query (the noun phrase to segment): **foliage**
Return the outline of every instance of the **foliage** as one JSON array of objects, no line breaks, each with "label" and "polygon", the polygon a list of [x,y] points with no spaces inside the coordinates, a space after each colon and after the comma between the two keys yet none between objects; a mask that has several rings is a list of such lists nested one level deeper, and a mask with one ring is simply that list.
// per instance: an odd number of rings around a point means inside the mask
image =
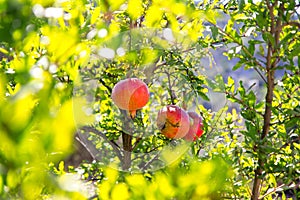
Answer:
[{"label": "foliage", "polygon": [[[299,140],[300,109],[299,104],[299,1],[188,1],[92,0],[40,1],[2,0],[0,6],[0,162],[0,199],[85,199],[95,192],[94,199],[218,199],[222,198],[239,199],[271,199],[280,197],[279,189],[293,190],[294,196],[299,196],[300,151]],[[205,134],[197,141],[190,143],[179,140],[169,140],[160,134],[156,126],[156,115],[158,110],[167,104],[175,104],[187,110],[194,110],[202,115]],[[139,77],[149,86],[151,96],[147,106],[138,111],[136,119],[131,119],[126,112],[118,109],[113,103],[110,97],[113,86],[120,80],[128,77]],[[229,60],[237,60],[232,70],[255,71],[263,86],[256,91],[254,85],[247,87],[245,83],[222,74],[212,78],[204,75],[203,70],[215,70],[201,65],[203,57],[208,57],[214,65],[211,49],[219,50],[221,46]],[[63,160],[73,152],[74,137],[84,145],[95,161],[66,169]],[[208,92],[224,93],[227,99],[236,105],[237,109],[226,106],[216,112],[207,109],[200,103],[210,101]],[[96,190],[87,194],[75,188],[67,187],[63,182],[69,173],[76,174],[91,182]],[[226,19],[226,26],[222,27],[221,17]]]},{"label": "foliage", "polygon": [[172,198],[181,199],[216,199],[220,198],[220,193],[216,193],[216,191],[221,191],[225,189],[226,182],[226,178],[230,176],[230,172],[227,164],[223,161],[219,159],[215,159],[210,161],[200,162],[193,160],[188,161],[189,172],[184,167],[180,167],[178,162],[170,166],[166,169],[158,172],[153,175],[148,173],[144,174],[134,174],[129,176],[125,174],[121,175],[115,170],[111,168],[107,168],[104,172],[105,176],[110,177],[104,180],[99,186],[100,199],[161,199],[159,198],[168,199]]},{"label": "foliage", "polygon": [[[228,83],[221,87],[221,91],[224,92],[229,100],[239,104],[241,108],[241,115],[245,121],[245,130],[239,132],[245,137],[244,152],[240,152],[240,163],[245,157],[248,163],[247,168],[248,174],[243,179],[253,182],[252,191],[248,198],[256,199],[264,197],[271,198],[277,187],[286,187],[292,183],[298,184],[297,176],[299,178],[299,152],[297,148],[294,148],[294,144],[298,145],[299,141],[299,118],[298,106],[300,100],[295,96],[299,96],[299,89],[294,84],[298,82],[299,66],[299,57],[297,52],[299,47],[299,43],[290,37],[292,33],[296,39],[300,35],[296,33],[299,28],[299,14],[297,10],[299,6],[295,6],[295,2],[275,1],[260,1],[262,2],[250,3],[240,2],[240,4],[232,3],[220,7],[230,18],[224,30],[217,26],[218,33],[224,38],[225,44],[229,44],[233,47],[226,54],[229,59],[238,58],[239,60],[233,68],[235,70],[241,67],[248,69],[254,69],[265,85],[266,91],[264,101],[259,101],[252,87],[246,89],[241,81],[237,87],[233,81],[229,76]],[[245,171],[245,166],[241,165],[241,171]],[[288,94],[293,94],[288,98]]]}]

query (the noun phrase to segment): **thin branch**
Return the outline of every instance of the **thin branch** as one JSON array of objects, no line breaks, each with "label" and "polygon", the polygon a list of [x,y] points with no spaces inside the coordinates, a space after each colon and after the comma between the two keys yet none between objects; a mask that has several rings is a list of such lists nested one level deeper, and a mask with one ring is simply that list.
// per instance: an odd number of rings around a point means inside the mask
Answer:
[{"label": "thin branch", "polygon": [[[156,70],[163,66],[167,64],[167,62],[165,61],[160,61],[160,60],[159,58],[155,65],[151,70],[150,73],[151,75],[155,73]],[[148,83],[148,81],[146,80],[147,85]]]},{"label": "thin branch", "polygon": [[[255,64],[261,68],[264,68],[260,62],[258,62],[258,60],[250,53],[245,45],[241,43],[236,39],[229,34],[224,31],[223,29],[218,26],[214,25],[216,27],[217,27],[220,32],[224,35],[228,37],[232,40],[237,44],[241,46],[244,52],[253,60]],[[262,72],[261,73],[257,67],[254,67],[254,69],[259,75],[264,82],[267,83],[267,81],[263,75]]]},{"label": "thin branch", "polygon": [[107,87],[107,89],[111,94],[112,92],[112,88],[107,85],[104,81],[104,79],[103,81],[100,77],[99,81],[106,89]]},{"label": "thin branch", "polygon": [[286,26],[293,26],[298,27],[299,30],[300,28],[300,23],[296,21],[291,21],[284,23],[280,26],[275,29],[277,31],[283,30],[281,29],[284,28]]},{"label": "thin branch", "polygon": [[93,200],[97,198],[98,200],[98,195],[96,195],[98,194],[94,195],[88,198],[88,200]]},{"label": "thin branch", "polygon": [[175,105],[175,101],[176,97],[175,98],[174,93],[172,87],[170,73],[167,71],[164,72],[168,75],[167,76],[168,80],[169,92],[171,98],[171,102],[174,106]]},{"label": "thin branch", "polygon": [[[218,121],[220,120],[222,116],[225,112],[223,108],[222,111],[217,117],[216,115],[217,119],[215,121],[214,119],[214,124],[211,125],[211,127],[212,127],[210,131],[205,134],[206,138],[205,136],[205,141],[199,145],[199,148],[196,154],[197,155],[199,155],[200,151],[203,147],[206,143],[207,144],[206,142],[214,131],[217,129],[217,125],[216,127]],[[225,108],[228,104],[228,101],[227,101],[223,104],[225,105],[221,107]]]},{"label": "thin branch", "polygon": [[115,152],[118,158],[122,161],[121,149],[116,146],[116,143],[113,142],[108,139],[105,135],[106,134],[104,134],[93,127],[89,126],[85,126],[80,129],[86,132],[90,132],[94,133],[102,138],[111,145],[111,146]]},{"label": "thin branch", "polygon": [[231,93],[227,92],[225,92],[225,94],[231,96],[229,97],[237,101],[238,103],[239,104],[240,104],[246,108],[248,110],[249,110],[253,111],[261,116],[263,116],[263,114],[259,112],[257,112],[255,108],[253,108],[249,107],[246,103],[245,105],[245,102],[240,99],[236,97]]},{"label": "thin branch", "polygon": [[[132,149],[134,151],[136,147],[140,144],[140,142],[142,142],[143,135],[142,137],[139,137],[136,140],[133,145]],[[144,135],[144,134],[143,134]]]},{"label": "thin branch", "polygon": [[156,159],[157,161],[157,159],[160,154],[159,152],[158,154],[157,154],[150,160],[140,169],[143,171],[145,171],[148,166],[152,164]]},{"label": "thin branch", "polygon": [[97,156],[96,156],[98,153],[99,152],[98,149],[96,149],[92,142],[93,141],[88,140],[88,138],[83,134],[79,134],[81,133],[77,132],[75,138],[75,140],[79,142],[87,151],[94,160],[97,160]]}]

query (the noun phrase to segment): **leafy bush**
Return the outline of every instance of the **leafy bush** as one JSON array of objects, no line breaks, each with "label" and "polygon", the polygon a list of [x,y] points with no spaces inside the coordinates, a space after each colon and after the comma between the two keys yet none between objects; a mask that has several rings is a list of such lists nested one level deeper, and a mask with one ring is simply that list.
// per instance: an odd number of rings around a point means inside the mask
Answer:
[{"label": "leafy bush", "polygon": [[[121,1],[72,0],[62,1],[36,1],[3,0],[0,6],[0,142],[0,199],[200,199],[250,199],[299,198],[299,149],[299,112],[299,1],[231,1],[227,2],[205,1],[143,1],[137,0]],[[194,142],[186,142],[181,139],[171,140],[160,134],[156,124],[156,116],[159,109],[170,104],[179,106],[188,111],[195,111],[203,117],[204,135]],[[139,77],[149,86],[150,100],[144,108],[138,111],[133,120],[126,111],[118,109],[111,100],[112,87],[119,81],[129,77]],[[232,67],[231,74],[219,74],[211,78],[207,72],[215,69],[214,55],[211,50],[223,51]],[[77,141],[95,161],[83,162],[78,167],[64,161],[73,153]],[[258,80],[259,87],[234,79],[240,72],[248,74],[255,72]],[[214,102],[222,103],[222,98],[212,102],[213,93],[222,93],[227,104],[217,111],[209,110],[207,105]],[[81,192],[85,184],[78,178],[90,183],[90,191]],[[73,181],[77,187],[66,186]],[[205,58],[209,60],[208,67],[204,62]]]}]

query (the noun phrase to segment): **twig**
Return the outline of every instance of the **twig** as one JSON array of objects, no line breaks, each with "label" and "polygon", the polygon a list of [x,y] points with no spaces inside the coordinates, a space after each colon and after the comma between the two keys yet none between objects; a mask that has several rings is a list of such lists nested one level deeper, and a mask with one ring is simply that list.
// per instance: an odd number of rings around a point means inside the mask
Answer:
[{"label": "twig", "polygon": [[88,200],[94,200],[96,197],[98,200],[98,195],[94,195],[90,197],[89,196]]},{"label": "twig", "polygon": [[173,93],[171,81],[170,74],[168,71],[165,71],[165,72],[167,75],[168,80],[169,92],[171,99],[172,106],[173,105],[175,105],[175,101],[176,97],[174,97],[174,93]]},{"label": "twig", "polygon": [[111,94],[112,92],[112,88],[107,85],[104,81],[104,79],[103,81],[100,77],[99,81],[106,89],[107,87],[107,89]]},{"label": "twig", "polygon": [[264,196],[259,197],[259,200],[263,199],[267,196],[278,191],[279,189],[285,186],[285,184],[283,184],[277,187],[272,188],[270,191],[263,195]]},{"label": "twig", "polygon": [[[224,31],[219,26],[213,25],[216,27],[217,27],[220,32],[224,35],[228,37],[236,43],[241,46],[244,52],[253,60],[255,64],[261,68],[264,68],[260,62],[258,62],[258,60],[250,53],[245,45],[241,43],[229,34]],[[253,67],[254,69],[259,75],[264,82],[267,83],[267,81],[263,75],[262,74],[257,67]]]},{"label": "twig", "polygon": [[160,152],[157,154],[150,160],[140,169],[143,171],[145,171],[148,166],[156,160],[157,160],[157,159],[160,154]]},{"label": "twig", "polygon": [[96,149],[92,142],[93,141],[88,140],[88,139],[85,134],[82,134],[77,132],[75,138],[75,140],[79,142],[88,152],[93,159],[96,160],[97,160],[98,149]]},{"label": "twig", "polygon": [[[206,138],[206,142],[207,141],[214,130],[216,130],[217,125],[216,127],[216,125],[219,120],[225,111],[223,110],[225,109],[223,109],[221,113],[218,115],[216,121],[215,119],[215,123],[210,127],[212,127],[210,131],[204,135],[206,135],[205,140]],[[196,155],[199,155],[201,149],[202,149],[205,142],[203,142],[199,147],[198,151],[197,151]],[[226,104],[227,106],[228,101],[226,101],[223,107],[224,108],[225,108]]]},{"label": "twig", "polygon": [[102,138],[111,145],[111,146],[115,152],[117,156],[120,160],[122,160],[121,149],[116,146],[116,143],[115,143],[111,141],[101,132],[97,130],[93,127],[89,126],[85,126],[80,129],[83,130],[87,132],[91,132],[94,133]]}]

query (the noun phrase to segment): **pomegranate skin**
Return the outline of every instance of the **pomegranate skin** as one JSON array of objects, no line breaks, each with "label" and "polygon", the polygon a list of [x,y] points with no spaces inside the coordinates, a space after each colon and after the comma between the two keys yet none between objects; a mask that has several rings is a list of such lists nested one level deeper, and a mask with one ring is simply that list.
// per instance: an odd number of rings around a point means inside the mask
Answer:
[{"label": "pomegranate skin", "polygon": [[169,138],[174,139],[182,138],[188,133],[190,124],[189,117],[187,113],[184,110],[177,106],[173,105],[169,105],[164,107],[158,112],[157,121],[157,125],[160,130],[162,134]]},{"label": "pomegranate skin", "polygon": [[127,110],[131,112],[135,112],[135,111],[140,109],[146,105],[149,99],[149,90],[146,84],[141,80],[137,78],[130,78],[119,81],[113,88],[111,97],[116,106],[123,110]]},{"label": "pomegranate skin", "polygon": [[201,117],[196,113],[194,112],[188,112],[189,117],[191,118],[193,122],[190,126],[189,131],[185,136],[184,139],[191,142],[196,140],[202,136],[203,132],[203,126]]}]

